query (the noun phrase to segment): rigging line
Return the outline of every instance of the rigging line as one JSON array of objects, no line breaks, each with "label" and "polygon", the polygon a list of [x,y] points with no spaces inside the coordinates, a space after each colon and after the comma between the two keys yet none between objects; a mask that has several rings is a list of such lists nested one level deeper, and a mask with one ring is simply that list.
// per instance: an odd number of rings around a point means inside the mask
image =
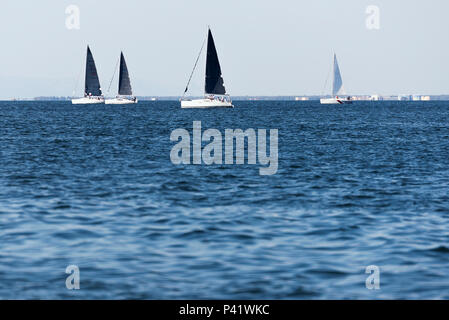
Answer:
[{"label": "rigging line", "polygon": [[321,93],[322,97],[325,93],[329,79],[332,69],[332,66],[331,66],[328,72],[328,73],[324,87],[322,91],[322,95]]},{"label": "rigging line", "polygon": [[108,88],[107,95],[109,95],[113,80],[114,80],[115,75],[117,72],[118,65],[120,61],[120,58],[119,58],[116,64],[116,66],[111,80]]},{"label": "rigging line", "polygon": [[205,42],[206,44],[207,36],[204,40],[197,58],[192,71],[190,75],[189,79],[183,94],[182,97],[184,97],[188,90],[188,88],[192,79],[193,75],[199,61],[201,55],[204,48]]},{"label": "rigging line", "polygon": [[84,66],[82,66],[79,73],[75,84],[75,88],[73,92],[73,96],[75,96],[76,92],[77,91],[81,76],[81,75],[83,71]]}]

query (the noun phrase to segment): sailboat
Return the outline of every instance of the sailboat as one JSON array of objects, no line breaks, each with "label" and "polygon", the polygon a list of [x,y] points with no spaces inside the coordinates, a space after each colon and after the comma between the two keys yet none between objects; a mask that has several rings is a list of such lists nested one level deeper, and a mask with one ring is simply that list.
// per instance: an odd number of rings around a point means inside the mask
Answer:
[{"label": "sailboat", "polygon": [[196,100],[185,99],[184,97],[188,90],[189,85],[198,62],[199,58],[201,55],[204,44],[197,59],[193,70],[181,100],[181,108],[233,108],[232,100],[226,92],[224,85],[224,82],[213,36],[210,28],[208,28],[207,43],[206,73],[205,76],[205,97],[202,99],[194,99]]},{"label": "sailboat", "polygon": [[82,98],[72,100],[72,104],[95,104],[104,103],[104,99],[101,88],[96,67],[94,59],[89,46],[87,46],[86,68],[85,73],[85,84],[84,97]]},{"label": "sailboat", "polygon": [[334,62],[333,71],[334,77],[333,79],[332,98],[325,98],[320,100],[321,104],[351,104],[352,102],[351,97],[342,97],[340,96],[345,95],[345,90],[344,90],[342,78],[336,54],[334,54]]},{"label": "sailboat", "polygon": [[132,89],[128,70],[126,62],[123,53],[121,51],[120,62],[119,82],[118,89],[118,94],[115,99],[108,99],[104,102],[107,104],[134,104],[138,102],[137,98],[132,96]]}]

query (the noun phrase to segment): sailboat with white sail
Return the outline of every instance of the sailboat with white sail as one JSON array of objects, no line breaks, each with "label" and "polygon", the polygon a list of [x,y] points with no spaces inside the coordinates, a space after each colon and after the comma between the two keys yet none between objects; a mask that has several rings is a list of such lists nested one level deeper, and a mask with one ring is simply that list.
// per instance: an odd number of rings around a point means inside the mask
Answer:
[{"label": "sailboat with white sail", "polygon": [[352,104],[351,96],[344,97],[346,93],[344,88],[341,74],[336,54],[334,54],[333,76],[332,98],[324,98],[320,100],[321,104]]},{"label": "sailboat with white sail", "polygon": [[181,99],[181,108],[233,108],[232,100],[226,91],[216,48],[213,36],[210,28],[208,28],[207,43],[206,73],[205,76],[205,91],[204,89],[205,97],[202,99],[186,99],[185,95],[188,91],[189,85],[201,54],[204,46],[204,42],[201,49],[183,95]]},{"label": "sailboat with white sail", "polygon": [[104,103],[104,99],[101,88],[98,76],[97,70],[93,56],[89,46],[87,46],[86,66],[85,75],[85,84],[84,97],[82,98],[72,100],[72,104],[97,104]]},{"label": "sailboat with white sail", "polygon": [[120,59],[119,83],[118,86],[118,94],[115,99],[108,99],[104,102],[107,104],[135,104],[138,102],[137,98],[133,96],[130,78],[126,62],[124,56],[123,52],[121,52]]}]

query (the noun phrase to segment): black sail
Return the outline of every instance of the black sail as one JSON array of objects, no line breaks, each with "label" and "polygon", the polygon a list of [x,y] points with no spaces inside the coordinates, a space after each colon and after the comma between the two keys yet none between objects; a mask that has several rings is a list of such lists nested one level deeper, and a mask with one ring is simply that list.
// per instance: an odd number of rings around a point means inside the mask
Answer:
[{"label": "black sail", "polygon": [[96,67],[89,45],[87,48],[86,70],[85,79],[85,95],[100,96],[102,95],[100,84]]},{"label": "black sail", "polygon": [[132,90],[128,70],[125,59],[123,53],[121,53],[120,64],[119,86],[118,94],[120,95],[128,96],[132,95]]},{"label": "black sail", "polygon": [[221,69],[215,45],[213,37],[211,32],[209,29],[208,36],[207,56],[206,67],[205,94],[211,94],[224,95],[226,94],[226,90],[224,86]]}]

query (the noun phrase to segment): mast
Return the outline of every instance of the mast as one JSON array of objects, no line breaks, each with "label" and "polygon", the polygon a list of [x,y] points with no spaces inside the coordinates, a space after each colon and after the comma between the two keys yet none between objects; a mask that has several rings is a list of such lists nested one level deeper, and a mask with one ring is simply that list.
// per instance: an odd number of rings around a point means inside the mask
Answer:
[{"label": "mast", "polygon": [[206,64],[205,87],[205,94],[226,95],[226,90],[224,86],[221,69],[214,41],[210,28],[208,28],[208,33],[207,56]]},{"label": "mast", "polygon": [[88,45],[87,48],[86,66],[85,81],[85,88],[84,95],[87,96],[91,95],[92,96],[102,96],[102,93],[100,84],[96,67],[94,59],[90,49]]}]

